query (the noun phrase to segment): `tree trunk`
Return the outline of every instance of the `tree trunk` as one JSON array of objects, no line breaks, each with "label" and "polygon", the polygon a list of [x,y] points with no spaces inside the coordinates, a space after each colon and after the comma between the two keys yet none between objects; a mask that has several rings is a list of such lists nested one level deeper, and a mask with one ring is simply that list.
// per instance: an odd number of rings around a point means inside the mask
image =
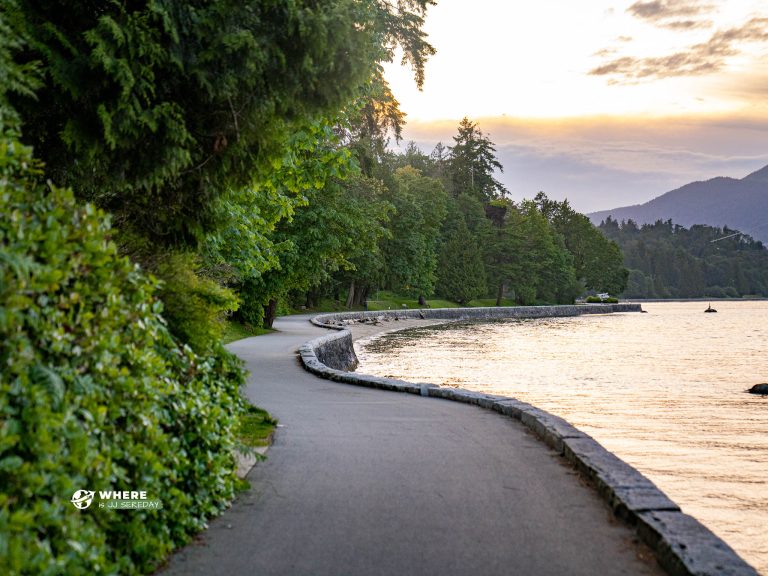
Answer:
[{"label": "tree trunk", "polygon": [[421,306],[426,306],[427,304],[425,297],[423,295],[419,295],[418,300],[418,304]]},{"label": "tree trunk", "polygon": [[370,286],[366,285],[362,287],[358,287],[357,292],[355,298],[355,304],[360,305],[364,305],[367,299],[370,292]]},{"label": "tree trunk", "polygon": [[502,305],[503,294],[504,290],[504,286],[503,282],[500,282],[498,288],[497,292],[496,305],[498,307]]},{"label": "tree trunk", "polygon": [[272,328],[274,321],[276,317],[277,299],[270,299],[268,305],[264,307],[264,313],[263,326],[266,328]]},{"label": "tree trunk", "polygon": [[350,285],[349,290],[346,302],[346,307],[350,310],[354,302],[355,292],[355,282],[353,279],[350,283]]}]

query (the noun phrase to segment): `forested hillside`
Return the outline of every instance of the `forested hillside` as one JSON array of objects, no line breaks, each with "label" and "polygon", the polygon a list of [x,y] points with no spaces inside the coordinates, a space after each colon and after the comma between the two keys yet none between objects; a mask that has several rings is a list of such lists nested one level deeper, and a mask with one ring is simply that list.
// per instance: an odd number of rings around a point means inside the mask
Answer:
[{"label": "forested hillside", "polygon": [[625,257],[625,264],[629,269],[629,279],[624,295],[631,298],[673,298],[762,296],[768,298],[768,252],[762,243],[728,228],[719,228],[703,225],[695,225],[687,229],[669,220],[638,226],[631,220],[620,223],[610,217],[600,225],[600,230],[609,238],[618,243]]},{"label": "forested hillside", "polygon": [[597,212],[589,215],[594,223],[598,224],[610,216],[615,220],[632,220],[639,225],[671,220],[677,224],[688,227],[698,224],[736,229],[764,242],[768,242],[768,220],[765,215],[768,214],[768,166],[739,179],[724,177],[713,178],[705,181],[693,182],[671,191],[641,205],[629,206]]}]

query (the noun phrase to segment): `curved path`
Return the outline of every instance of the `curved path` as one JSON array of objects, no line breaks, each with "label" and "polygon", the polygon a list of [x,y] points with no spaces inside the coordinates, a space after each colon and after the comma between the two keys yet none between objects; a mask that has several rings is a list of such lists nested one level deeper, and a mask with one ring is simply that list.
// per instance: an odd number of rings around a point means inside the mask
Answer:
[{"label": "curved path", "polygon": [[237,341],[229,348],[246,361],[251,373],[246,393],[253,402],[266,408],[282,422],[266,461],[256,465],[247,478],[252,486],[193,543],[175,554],[162,574],[355,576],[376,575],[579,575],[660,574],[652,556],[636,545],[633,531],[613,520],[607,507],[562,460],[517,422],[481,408],[453,402],[350,386],[316,378],[301,368],[294,353],[300,344],[327,331],[312,326],[304,316],[277,320],[278,333]]}]

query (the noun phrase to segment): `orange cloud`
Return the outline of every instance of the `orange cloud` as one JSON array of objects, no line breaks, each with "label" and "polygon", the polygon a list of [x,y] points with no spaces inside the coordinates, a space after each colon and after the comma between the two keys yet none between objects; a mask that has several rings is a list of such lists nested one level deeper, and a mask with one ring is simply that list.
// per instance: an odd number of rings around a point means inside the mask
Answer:
[{"label": "orange cloud", "polygon": [[741,26],[718,31],[705,43],[696,44],[683,51],[660,57],[649,57],[639,58],[628,56],[619,57],[592,69],[588,74],[596,76],[611,76],[610,83],[631,83],[648,79],[659,79],[672,77],[705,75],[720,71],[724,68],[729,58],[738,55],[742,52],[739,43],[768,43],[768,18],[756,17]]}]

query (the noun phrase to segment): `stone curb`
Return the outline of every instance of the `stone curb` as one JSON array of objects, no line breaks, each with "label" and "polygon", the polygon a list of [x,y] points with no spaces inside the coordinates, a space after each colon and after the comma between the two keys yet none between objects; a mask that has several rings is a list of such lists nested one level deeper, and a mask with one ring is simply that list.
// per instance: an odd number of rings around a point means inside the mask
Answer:
[{"label": "stone curb", "polygon": [[[511,317],[526,318],[566,316],[599,313],[641,311],[640,304],[499,308],[431,309],[325,314],[311,318],[312,324],[339,331],[310,341],[300,347],[298,352],[305,369],[323,378],[354,385],[450,400],[479,406],[518,420],[569,462],[594,485],[599,495],[605,500],[616,516],[635,528],[640,539],[654,551],[661,566],[672,576],[757,576],[757,572],[721,539],[694,518],[686,514],[645,476],[607,450],[595,440],[561,418],[514,398],[492,395],[456,388],[445,388],[429,383],[415,383],[399,380],[358,374],[329,366],[321,357],[342,367],[349,359],[349,354],[339,351],[344,347],[352,348],[352,334],[343,328],[348,324],[383,318],[486,319]],[[510,315],[487,312],[490,310],[518,311]]]}]

